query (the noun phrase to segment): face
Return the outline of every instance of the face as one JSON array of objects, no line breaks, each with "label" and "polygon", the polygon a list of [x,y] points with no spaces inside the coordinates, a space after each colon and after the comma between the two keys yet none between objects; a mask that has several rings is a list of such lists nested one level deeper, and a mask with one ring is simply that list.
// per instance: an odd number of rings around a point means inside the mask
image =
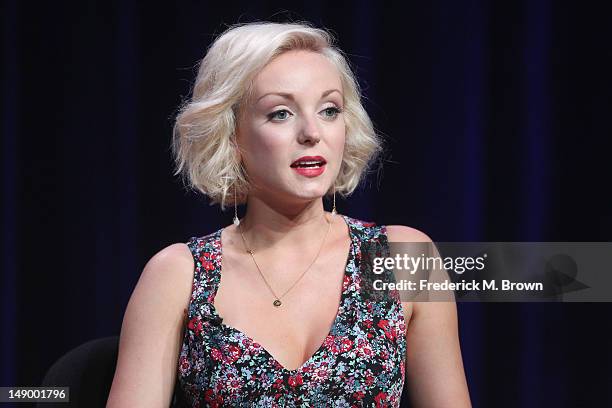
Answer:
[{"label": "face", "polygon": [[[304,202],[322,197],[332,185],[340,170],[345,141],[344,101],[342,85],[339,72],[327,58],[315,52],[301,50],[285,52],[273,60],[254,79],[252,98],[247,102],[238,122],[237,140],[242,160],[252,186],[252,193],[264,198]],[[295,163],[306,156],[320,157]],[[324,164],[313,164],[322,159]]]}]

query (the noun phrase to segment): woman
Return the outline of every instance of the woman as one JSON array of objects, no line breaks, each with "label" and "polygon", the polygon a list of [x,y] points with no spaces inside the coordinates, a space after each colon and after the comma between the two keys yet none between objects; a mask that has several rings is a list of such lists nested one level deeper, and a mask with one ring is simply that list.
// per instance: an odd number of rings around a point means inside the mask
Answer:
[{"label": "woman", "polygon": [[[214,42],[201,64],[191,98],[176,118],[174,146],[178,172],[185,174],[190,185],[224,207],[229,203],[235,207],[234,224],[208,235],[162,249],[146,265],[128,305],[123,323],[117,367],[108,402],[108,407],[167,406],[180,399],[193,406],[398,406],[405,380],[414,406],[441,407],[470,407],[458,340],[455,303],[401,303],[396,291],[375,302],[368,298],[360,285],[361,260],[368,245],[380,253],[388,253],[388,241],[429,242],[427,235],[406,226],[378,226],[335,213],[335,194],[350,195],[381,146],[360,100],[360,91],[349,66],[327,32],[302,24],[254,23],[231,27]],[[333,196],[333,211],[324,211],[323,196]],[[246,215],[238,220],[236,205],[246,204]]]}]

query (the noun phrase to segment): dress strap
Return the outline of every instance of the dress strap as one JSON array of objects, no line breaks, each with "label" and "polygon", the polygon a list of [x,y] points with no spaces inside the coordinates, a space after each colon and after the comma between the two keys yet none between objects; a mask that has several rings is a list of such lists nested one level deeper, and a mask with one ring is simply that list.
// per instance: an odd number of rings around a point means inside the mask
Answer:
[{"label": "dress strap", "polygon": [[210,313],[211,304],[220,279],[221,257],[221,235],[222,229],[202,237],[191,237],[187,243],[194,260],[194,272],[191,297],[188,313],[188,318],[192,318],[197,312],[206,314]]},{"label": "dress strap", "polygon": [[376,290],[375,281],[379,280],[385,282],[395,282],[395,277],[392,270],[385,269],[382,272],[374,270],[376,258],[385,258],[390,257],[390,248],[387,233],[387,229],[385,225],[377,225],[373,222],[369,222],[353,219],[352,221],[359,243],[359,250],[357,255],[360,286],[360,294],[362,301],[366,301],[381,302],[385,303],[390,302],[394,303],[398,301],[399,297],[397,290]]}]

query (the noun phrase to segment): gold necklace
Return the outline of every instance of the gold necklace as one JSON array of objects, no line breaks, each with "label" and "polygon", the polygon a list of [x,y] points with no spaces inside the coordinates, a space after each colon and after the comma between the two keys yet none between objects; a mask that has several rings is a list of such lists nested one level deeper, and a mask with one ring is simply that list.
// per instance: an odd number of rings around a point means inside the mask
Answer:
[{"label": "gold necklace", "polygon": [[268,288],[273,295],[275,299],[273,302],[273,306],[278,307],[282,305],[282,303],[280,299],[286,295],[302,278],[315,262],[318,258],[331,228],[331,222],[326,219],[328,224],[328,228],[320,247],[314,259],[302,274],[298,278],[281,296],[277,296],[269,283],[262,272],[255,258],[253,249],[250,249],[245,238],[241,227],[242,223],[238,223],[237,227],[240,233],[246,249],[246,252],[250,254],[255,264],[258,271],[265,283]]}]

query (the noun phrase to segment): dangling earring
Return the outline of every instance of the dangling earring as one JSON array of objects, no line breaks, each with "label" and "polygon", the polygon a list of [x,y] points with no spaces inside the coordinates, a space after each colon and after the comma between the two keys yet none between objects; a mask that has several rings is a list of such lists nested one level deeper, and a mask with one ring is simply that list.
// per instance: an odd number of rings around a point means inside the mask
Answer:
[{"label": "dangling earring", "polygon": [[336,207],[336,196],[335,185],[334,185],[333,202],[333,207],[331,212],[333,217],[334,216],[337,214]]},{"label": "dangling earring", "polygon": [[233,224],[237,227],[239,226],[240,222],[240,221],[237,214],[237,206],[236,191],[236,187],[234,187],[234,213]]}]

